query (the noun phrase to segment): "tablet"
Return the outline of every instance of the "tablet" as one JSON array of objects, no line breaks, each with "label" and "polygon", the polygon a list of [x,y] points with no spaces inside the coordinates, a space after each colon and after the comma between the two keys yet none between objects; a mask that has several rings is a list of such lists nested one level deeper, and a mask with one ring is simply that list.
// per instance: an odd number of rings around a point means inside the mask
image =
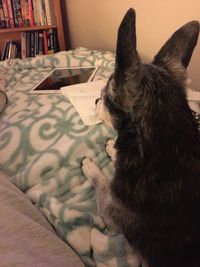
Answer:
[{"label": "tablet", "polygon": [[34,94],[47,94],[52,93],[61,94],[61,92],[60,88],[63,87],[92,81],[99,67],[95,66],[89,66],[87,67],[78,67],[60,68],[56,68],[49,72],[37,85],[33,87],[29,93]]}]

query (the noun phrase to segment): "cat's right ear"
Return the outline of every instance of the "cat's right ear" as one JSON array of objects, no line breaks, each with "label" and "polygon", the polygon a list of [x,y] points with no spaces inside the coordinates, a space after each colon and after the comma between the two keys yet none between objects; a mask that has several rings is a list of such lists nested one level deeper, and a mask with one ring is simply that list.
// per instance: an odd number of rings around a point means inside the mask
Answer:
[{"label": "cat's right ear", "polygon": [[166,66],[170,69],[174,71],[181,71],[181,67],[183,71],[183,69],[187,68],[188,65],[190,61],[193,51],[197,43],[199,34],[199,22],[197,21],[191,21],[183,26],[174,33],[171,37],[164,45],[155,57],[153,63],[157,65],[165,67]]}]

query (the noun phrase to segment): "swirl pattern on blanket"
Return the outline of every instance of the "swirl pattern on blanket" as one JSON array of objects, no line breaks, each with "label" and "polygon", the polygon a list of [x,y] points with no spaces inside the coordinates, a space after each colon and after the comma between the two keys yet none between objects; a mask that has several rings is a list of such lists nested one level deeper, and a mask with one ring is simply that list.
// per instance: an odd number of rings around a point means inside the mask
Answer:
[{"label": "swirl pattern on blanket", "polygon": [[53,55],[23,60],[10,60],[0,63],[0,85],[7,92],[9,103],[0,118],[0,169],[9,175],[12,182],[18,186],[38,207],[54,227],[61,238],[70,245],[81,258],[86,266],[130,266],[139,267],[138,257],[132,253],[124,237],[120,235],[110,237],[106,234],[104,224],[100,218],[95,215],[96,207],[94,193],[94,189],[90,183],[84,176],[81,169],[81,163],[84,156],[92,158],[107,175],[112,175],[113,167],[105,151],[105,145],[107,140],[115,136],[114,130],[103,124],[90,127],[85,126],[69,101],[63,95],[32,95],[28,93],[34,85],[38,83],[43,77],[55,67],[101,65],[95,79],[107,79],[114,69],[114,55],[108,52],[90,51],[86,49],[80,48],[74,51],[62,52]]}]

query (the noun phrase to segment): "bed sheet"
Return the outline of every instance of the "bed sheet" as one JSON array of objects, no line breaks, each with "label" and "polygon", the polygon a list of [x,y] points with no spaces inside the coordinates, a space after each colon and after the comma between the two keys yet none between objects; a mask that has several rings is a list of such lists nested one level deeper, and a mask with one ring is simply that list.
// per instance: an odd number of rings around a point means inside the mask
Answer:
[{"label": "bed sheet", "polygon": [[114,54],[107,52],[91,51],[80,47],[74,51],[62,52],[53,55],[23,60],[9,60],[0,63],[0,88],[6,91],[8,98],[7,107],[0,118],[0,169],[6,173],[14,184],[24,192],[46,217],[56,230],[58,234],[80,257],[86,266],[130,266],[139,267],[139,258],[132,253],[123,235],[108,236],[104,225],[101,219],[95,215],[96,206],[93,187],[83,174],[81,168],[82,159],[86,156],[93,159],[108,176],[113,174],[113,166],[105,151],[106,140],[115,136],[114,130],[103,124],[90,127],[85,126],[69,101],[63,95],[33,95],[29,94],[30,89],[43,78],[45,74],[55,67],[100,65],[100,67],[95,79],[107,79],[114,69]]}]

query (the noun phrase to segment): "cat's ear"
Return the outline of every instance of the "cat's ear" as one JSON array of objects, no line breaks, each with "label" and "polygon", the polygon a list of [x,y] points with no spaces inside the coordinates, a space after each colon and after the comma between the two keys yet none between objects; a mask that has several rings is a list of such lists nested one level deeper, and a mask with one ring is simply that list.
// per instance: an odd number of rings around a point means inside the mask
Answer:
[{"label": "cat's ear", "polygon": [[139,65],[140,60],[138,54],[136,50],[136,21],[135,23],[136,17],[135,12],[132,8],[127,11],[119,27],[118,32],[117,44],[116,53],[116,62],[115,73],[115,77],[117,80],[129,69],[132,73],[132,75],[134,75],[134,71],[137,72]]},{"label": "cat's ear", "polygon": [[176,70],[177,72],[179,68],[184,67],[181,69],[186,69],[189,63],[194,49],[197,43],[199,34],[199,22],[197,21],[191,21],[183,26],[175,32],[167,42],[163,46],[155,57],[153,61],[154,64],[162,66],[172,70],[172,71]]}]

